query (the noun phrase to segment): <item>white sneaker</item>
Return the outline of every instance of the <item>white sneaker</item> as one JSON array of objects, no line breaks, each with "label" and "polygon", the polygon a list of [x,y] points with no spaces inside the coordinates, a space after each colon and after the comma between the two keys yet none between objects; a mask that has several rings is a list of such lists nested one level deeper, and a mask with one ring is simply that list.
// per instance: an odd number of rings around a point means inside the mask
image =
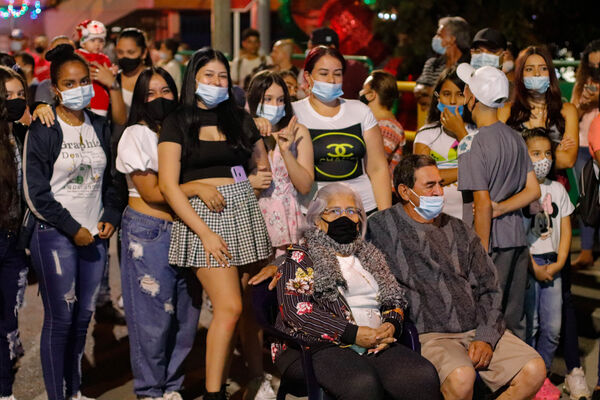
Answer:
[{"label": "white sneaker", "polygon": [[0,397],[0,400],[15,400],[17,399],[13,396],[15,395],[9,395],[11,396]]},{"label": "white sneaker", "polygon": [[259,388],[253,400],[276,400],[277,396],[272,386],[272,375],[268,374],[264,374],[264,375]]},{"label": "white sneaker", "polygon": [[79,392],[75,395],[70,397],[69,400],[95,400],[97,399],[90,398],[83,395],[81,394],[83,393]]},{"label": "white sneaker", "polygon": [[179,392],[173,391],[169,392],[166,392],[163,397],[162,400],[183,400],[183,399]]},{"label": "white sneaker", "polygon": [[591,394],[587,385],[583,369],[580,367],[578,368],[574,368],[570,373],[566,375],[564,384],[565,390],[570,396],[570,400],[586,400],[590,398]]}]

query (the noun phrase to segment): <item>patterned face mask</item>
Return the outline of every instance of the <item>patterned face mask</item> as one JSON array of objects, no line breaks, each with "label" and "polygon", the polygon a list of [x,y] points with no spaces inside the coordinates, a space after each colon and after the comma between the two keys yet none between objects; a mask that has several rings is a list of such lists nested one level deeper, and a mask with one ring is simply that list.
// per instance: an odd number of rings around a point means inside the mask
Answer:
[{"label": "patterned face mask", "polygon": [[542,180],[546,178],[546,177],[549,173],[552,165],[552,160],[547,158],[544,158],[533,163],[533,165],[536,176],[538,180]]}]

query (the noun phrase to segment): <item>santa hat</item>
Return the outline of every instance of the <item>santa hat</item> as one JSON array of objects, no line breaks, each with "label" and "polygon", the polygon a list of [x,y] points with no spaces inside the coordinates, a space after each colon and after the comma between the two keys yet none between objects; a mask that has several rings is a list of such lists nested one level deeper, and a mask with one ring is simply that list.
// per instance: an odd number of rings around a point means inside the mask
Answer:
[{"label": "santa hat", "polygon": [[106,39],[106,29],[105,25],[101,22],[89,19],[83,21],[76,26],[76,30],[80,44],[90,39],[99,38]]}]

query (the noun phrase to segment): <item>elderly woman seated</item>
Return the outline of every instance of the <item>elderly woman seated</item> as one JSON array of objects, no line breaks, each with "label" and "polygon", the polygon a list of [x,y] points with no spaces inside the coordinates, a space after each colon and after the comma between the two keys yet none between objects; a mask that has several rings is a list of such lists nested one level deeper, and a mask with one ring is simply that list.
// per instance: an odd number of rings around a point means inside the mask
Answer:
[{"label": "elderly woman seated", "polygon": [[[308,225],[301,244],[289,247],[285,262],[280,266],[277,293],[281,311],[276,322],[276,328],[292,336],[313,344],[311,348],[315,374],[318,382],[329,394],[341,399],[441,399],[438,377],[435,368],[417,353],[395,342],[402,330],[403,314],[407,303],[404,292],[399,286],[391,272],[382,253],[363,239],[366,228],[366,216],[359,196],[345,183],[333,183],[321,189],[309,206],[307,216]],[[272,346],[273,357],[277,366],[286,377],[303,377],[299,352],[280,342]]]}]

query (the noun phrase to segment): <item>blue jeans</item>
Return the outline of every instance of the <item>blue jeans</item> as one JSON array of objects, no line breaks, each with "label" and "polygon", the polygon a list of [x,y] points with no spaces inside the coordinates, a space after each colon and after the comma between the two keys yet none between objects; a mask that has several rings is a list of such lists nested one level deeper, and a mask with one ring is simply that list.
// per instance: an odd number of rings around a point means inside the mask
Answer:
[{"label": "blue jeans", "polygon": [[129,336],[131,365],[134,378],[134,391],[139,396],[161,397],[164,392],[179,391],[182,387],[184,377],[182,365],[193,345],[197,329],[200,309],[192,300],[192,293],[201,294],[198,282],[190,270],[173,267],[168,264],[168,253],[172,226],[171,222],[146,215],[127,207],[122,218],[122,244],[121,271],[122,291]]},{"label": "blue jeans", "polygon": [[95,301],[106,260],[106,240],[98,239],[90,245],[83,247],[75,245],[71,238],[46,223],[38,222],[35,227],[30,245],[32,263],[39,280],[39,285],[44,307],[44,319],[40,347],[41,358],[44,381],[49,400],[62,400],[78,392],[81,384],[81,359],[83,354],[88,326],[95,307]]},{"label": "blue jeans", "polygon": [[18,311],[22,303],[27,281],[27,266],[24,250],[16,250],[16,233],[8,232],[0,229],[0,397],[11,396],[14,378],[13,365],[18,356],[22,355],[22,347],[19,336],[18,325]]},{"label": "blue jeans", "polygon": [[[560,335],[562,312],[562,283],[561,274],[557,272],[552,282],[540,282],[536,280],[533,274],[529,274],[528,288],[526,294],[527,333],[526,342],[537,350],[543,359],[547,369],[549,371],[556,350],[558,346]],[[547,253],[540,255],[533,255],[535,262],[539,265],[547,265],[557,261],[557,253]]]}]

